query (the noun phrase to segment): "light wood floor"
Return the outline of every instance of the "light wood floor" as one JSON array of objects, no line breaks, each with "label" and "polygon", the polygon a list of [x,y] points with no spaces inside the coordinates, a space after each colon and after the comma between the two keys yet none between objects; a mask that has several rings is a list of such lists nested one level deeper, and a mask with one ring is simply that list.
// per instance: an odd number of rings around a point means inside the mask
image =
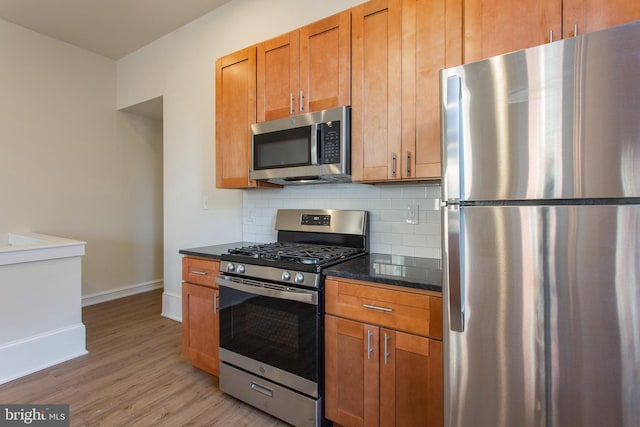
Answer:
[{"label": "light wood floor", "polygon": [[38,372],[0,386],[0,403],[70,404],[70,426],[163,426],[172,427],[187,426],[286,426],[288,425],[239,401],[220,392],[216,378],[191,366],[191,362],[181,356],[181,324],[161,316],[161,289],[83,308],[83,321],[87,330],[87,346],[89,354]]}]

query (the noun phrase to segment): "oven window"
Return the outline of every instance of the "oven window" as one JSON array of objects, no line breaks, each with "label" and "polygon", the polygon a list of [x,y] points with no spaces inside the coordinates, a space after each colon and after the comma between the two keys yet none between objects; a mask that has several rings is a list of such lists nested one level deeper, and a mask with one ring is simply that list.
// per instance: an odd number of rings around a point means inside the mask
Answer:
[{"label": "oven window", "polygon": [[254,170],[309,165],[311,161],[310,144],[310,126],[303,127],[256,135],[254,137]]},{"label": "oven window", "polygon": [[319,332],[318,325],[319,315],[317,306],[294,301],[256,295],[222,286],[220,290],[221,307],[220,312],[220,347],[284,370],[314,382],[318,382],[318,348]]}]

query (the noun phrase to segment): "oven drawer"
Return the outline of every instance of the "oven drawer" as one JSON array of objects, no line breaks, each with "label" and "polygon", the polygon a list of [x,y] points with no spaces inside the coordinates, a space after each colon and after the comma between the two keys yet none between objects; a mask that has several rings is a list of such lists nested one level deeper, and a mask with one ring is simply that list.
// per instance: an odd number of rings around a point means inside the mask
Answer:
[{"label": "oven drawer", "polygon": [[206,259],[186,256],[182,260],[182,279],[187,282],[198,284],[214,288],[216,288],[215,278],[219,273],[219,261],[210,259]]},{"label": "oven drawer", "polygon": [[424,292],[354,280],[347,280],[331,277],[327,277],[325,284],[325,307],[326,313],[363,322],[368,323],[438,339],[442,339],[442,297],[429,295]]}]

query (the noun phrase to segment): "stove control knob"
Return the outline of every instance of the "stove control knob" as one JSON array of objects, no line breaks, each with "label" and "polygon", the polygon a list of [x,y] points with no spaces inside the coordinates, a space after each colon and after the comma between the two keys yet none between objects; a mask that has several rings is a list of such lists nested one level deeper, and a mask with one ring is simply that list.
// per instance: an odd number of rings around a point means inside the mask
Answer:
[{"label": "stove control knob", "polygon": [[282,280],[285,281],[289,281],[291,277],[291,276],[290,272],[287,271],[283,271],[282,276]]},{"label": "stove control knob", "polygon": [[304,282],[304,277],[303,273],[299,272],[297,272],[295,276],[295,282],[300,284]]},{"label": "stove control knob", "polygon": [[242,274],[245,273],[245,265],[241,264],[240,263],[237,267],[237,273],[238,273]]},{"label": "stove control knob", "polygon": [[232,263],[228,263],[226,268],[227,272],[234,272],[235,270],[235,265]]}]

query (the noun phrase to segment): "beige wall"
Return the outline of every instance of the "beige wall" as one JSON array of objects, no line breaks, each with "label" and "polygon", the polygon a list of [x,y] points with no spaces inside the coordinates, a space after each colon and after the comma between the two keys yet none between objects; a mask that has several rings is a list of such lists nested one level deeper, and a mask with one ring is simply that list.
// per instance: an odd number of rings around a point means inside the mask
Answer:
[{"label": "beige wall", "polygon": [[33,231],[87,241],[86,254],[83,259],[83,297],[94,296],[162,279],[162,122],[115,110],[116,84],[116,63],[109,59],[52,39],[0,20],[0,244],[6,243],[6,233],[10,231]]}]

